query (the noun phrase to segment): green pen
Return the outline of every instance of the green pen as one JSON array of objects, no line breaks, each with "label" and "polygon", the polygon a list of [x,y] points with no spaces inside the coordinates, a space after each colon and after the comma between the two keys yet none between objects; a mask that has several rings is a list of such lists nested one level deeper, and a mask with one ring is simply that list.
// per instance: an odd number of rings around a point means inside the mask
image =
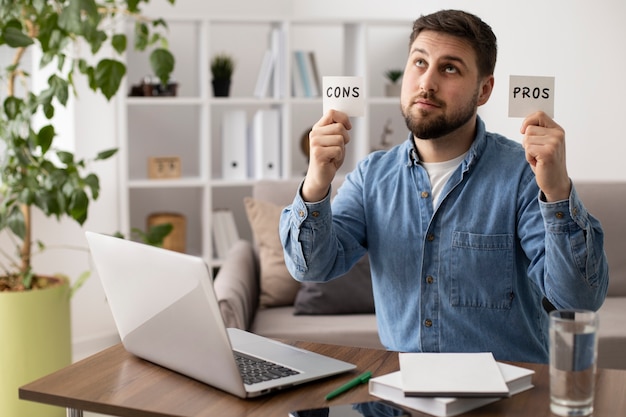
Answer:
[{"label": "green pen", "polygon": [[366,372],[351,380],[345,384],[339,387],[326,395],[325,400],[329,400],[336,397],[341,394],[357,386],[368,382],[372,375],[373,374],[369,371]]}]

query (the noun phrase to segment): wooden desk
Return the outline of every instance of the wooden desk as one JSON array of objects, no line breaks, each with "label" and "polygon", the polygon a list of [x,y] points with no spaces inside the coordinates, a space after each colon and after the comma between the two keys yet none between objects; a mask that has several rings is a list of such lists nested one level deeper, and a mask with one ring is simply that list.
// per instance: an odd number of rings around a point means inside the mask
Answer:
[{"label": "wooden desk", "polygon": [[[82,416],[82,410],[110,415],[133,417],[173,416],[196,417],[207,416],[286,417],[289,411],[323,406],[327,404],[340,404],[378,399],[369,395],[366,384],[354,389],[328,402],[323,397],[334,388],[366,370],[371,370],[374,376],[379,376],[399,369],[397,353],[374,349],[366,349],[298,342],[297,346],[351,362],[359,367],[354,372],[303,385],[286,391],[251,400],[242,400],[201,383],[142,360],[126,352],[121,345],[117,345],[20,388],[19,393],[20,398],[68,408],[68,416]],[[533,380],[535,388],[465,414],[462,416],[501,417],[553,417],[549,410],[549,371],[546,365],[515,363],[536,370]],[[594,417],[613,417],[626,415],[626,371],[601,369],[598,370]],[[415,411],[413,416],[427,416]]]}]

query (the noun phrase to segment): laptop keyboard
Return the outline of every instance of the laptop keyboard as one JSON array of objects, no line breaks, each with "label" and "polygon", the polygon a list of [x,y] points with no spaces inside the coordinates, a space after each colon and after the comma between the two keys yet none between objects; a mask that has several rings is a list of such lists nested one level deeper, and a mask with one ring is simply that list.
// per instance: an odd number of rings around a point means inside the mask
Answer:
[{"label": "laptop keyboard", "polygon": [[234,352],[236,361],[245,384],[252,384],[277,379],[298,374],[301,372],[274,363],[257,358]]}]

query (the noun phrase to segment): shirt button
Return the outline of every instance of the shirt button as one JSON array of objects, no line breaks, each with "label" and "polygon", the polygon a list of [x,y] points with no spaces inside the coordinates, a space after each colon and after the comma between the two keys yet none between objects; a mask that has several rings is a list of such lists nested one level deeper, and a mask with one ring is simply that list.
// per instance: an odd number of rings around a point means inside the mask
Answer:
[{"label": "shirt button", "polygon": [[298,213],[298,214],[300,217],[304,217],[305,214],[303,210],[300,210]]},{"label": "shirt button", "polygon": [[434,234],[430,233],[426,236],[427,241],[431,242],[433,241],[435,237],[434,238]]},{"label": "shirt button", "polygon": [[433,324],[431,319],[427,319],[424,321],[424,325],[427,327],[432,327],[432,323]]},{"label": "shirt button", "polygon": [[428,284],[432,284],[434,282],[434,278],[432,276],[428,276],[426,277],[426,281]]},{"label": "shirt button", "polygon": [[563,219],[564,217],[564,213],[559,211],[555,213],[555,217],[558,219]]},{"label": "shirt button", "polygon": [[429,192],[427,191],[422,191],[421,193],[421,197],[424,198],[428,198],[429,196]]},{"label": "shirt button", "polygon": [[318,217],[320,215],[319,211],[315,211],[311,213],[313,217]]}]

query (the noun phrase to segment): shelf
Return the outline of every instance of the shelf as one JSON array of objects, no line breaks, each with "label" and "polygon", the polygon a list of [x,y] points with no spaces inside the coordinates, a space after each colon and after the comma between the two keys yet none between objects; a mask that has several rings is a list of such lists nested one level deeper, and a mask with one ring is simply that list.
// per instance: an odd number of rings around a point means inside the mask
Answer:
[{"label": "shelf", "polygon": [[[281,179],[303,178],[309,162],[300,145],[311,127],[322,115],[322,97],[292,97],[291,75],[295,69],[291,53],[296,50],[313,51],[320,75],[359,75],[365,77],[368,97],[365,118],[354,118],[351,140],[344,164],[338,175],[343,176],[354,168],[358,161],[381,144],[386,128],[394,131],[389,140],[394,144],[406,139],[406,127],[399,110],[399,97],[384,97],[384,72],[391,67],[404,66],[412,21],[341,19],[283,19],[272,17],[190,17],[168,20],[170,48],[176,58],[175,81],[179,83],[177,97],[122,97],[118,130],[122,162],[120,170],[123,193],[120,198],[122,206],[122,231],[127,233],[133,227],[144,228],[147,215],[157,211],[174,211],[183,214],[187,220],[187,252],[201,255],[211,267],[219,267],[222,263],[213,256],[212,211],[225,208],[233,212],[241,238],[252,240],[242,199],[251,194],[256,178],[224,179],[222,172],[222,120],[225,112],[244,110],[248,128],[257,110],[276,109],[280,112]],[[275,78],[285,92],[283,97],[255,98],[254,90],[264,54],[271,47],[271,30],[280,30],[285,56],[278,61],[283,78]],[[229,98],[213,97],[209,61],[213,55],[225,52],[233,56],[236,64]],[[148,157],[177,156],[181,161],[182,178],[158,180],[148,179]],[[138,83],[147,74],[148,55],[130,52],[127,56],[128,84]],[[128,27],[129,42],[132,42],[132,28]]]}]

